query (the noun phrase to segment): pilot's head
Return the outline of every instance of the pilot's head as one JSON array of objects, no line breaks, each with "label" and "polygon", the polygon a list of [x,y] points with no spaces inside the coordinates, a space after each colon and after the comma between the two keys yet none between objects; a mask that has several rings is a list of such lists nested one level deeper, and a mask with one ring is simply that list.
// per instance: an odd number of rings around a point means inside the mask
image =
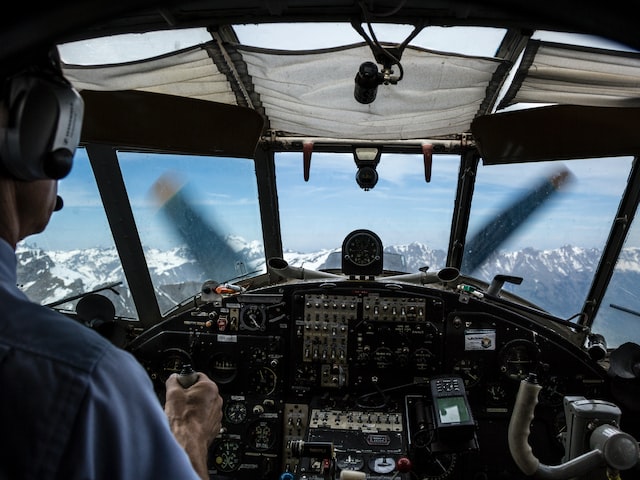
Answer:
[{"label": "pilot's head", "polygon": [[0,80],[0,235],[15,247],[16,243],[28,235],[42,231],[46,226],[53,211],[61,207],[61,201],[57,195],[57,180],[67,175],[71,169],[73,157],[79,142],[83,112],[83,103],[81,98],[64,77],[61,70],[57,50],[53,49],[36,57],[32,64]]}]

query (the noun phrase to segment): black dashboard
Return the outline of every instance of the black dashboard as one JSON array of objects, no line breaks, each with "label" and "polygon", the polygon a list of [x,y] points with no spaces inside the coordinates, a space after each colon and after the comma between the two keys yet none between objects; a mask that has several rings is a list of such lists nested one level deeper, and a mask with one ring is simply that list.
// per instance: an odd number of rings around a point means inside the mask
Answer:
[{"label": "black dashboard", "polygon": [[[351,277],[336,282],[333,278],[291,282],[206,300],[196,297],[193,305],[138,336],[128,348],[147,369],[162,401],[165,378],[188,364],[212,377],[224,398],[223,432],[211,445],[209,463],[212,478],[246,480],[338,479],[342,470],[364,473],[368,479],[479,479],[526,478],[510,458],[506,431],[520,381],[532,371],[542,386],[529,441],[541,463],[559,464],[564,453],[560,439],[564,428],[563,395],[574,395],[602,399],[609,398],[608,377],[601,365],[555,330],[536,321],[523,310],[508,308],[501,302],[458,288]],[[447,429],[435,406],[435,381],[460,382],[466,404],[447,410],[467,423],[466,428]],[[347,474],[342,478],[364,478]]]}]

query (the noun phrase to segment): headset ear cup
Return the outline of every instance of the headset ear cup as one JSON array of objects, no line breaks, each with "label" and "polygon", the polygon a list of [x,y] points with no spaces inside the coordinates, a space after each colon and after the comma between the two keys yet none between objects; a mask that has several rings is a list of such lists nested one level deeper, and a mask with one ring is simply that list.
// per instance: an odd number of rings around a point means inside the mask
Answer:
[{"label": "headset ear cup", "polygon": [[70,86],[57,83],[39,77],[25,76],[12,79],[9,94],[10,117],[1,154],[4,167],[13,177],[27,181],[41,179],[60,179],[67,175],[71,169],[73,156],[79,140],[83,109],[81,97]]},{"label": "headset ear cup", "polygon": [[20,156],[15,161],[20,163],[15,166],[17,174],[25,180],[47,177],[44,166],[46,161],[47,151],[55,128],[58,109],[54,98],[46,87],[39,82],[34,82],[24,93],[19,114],[16,119],[17,134],[14,139],[20,144],[11,147]]}]

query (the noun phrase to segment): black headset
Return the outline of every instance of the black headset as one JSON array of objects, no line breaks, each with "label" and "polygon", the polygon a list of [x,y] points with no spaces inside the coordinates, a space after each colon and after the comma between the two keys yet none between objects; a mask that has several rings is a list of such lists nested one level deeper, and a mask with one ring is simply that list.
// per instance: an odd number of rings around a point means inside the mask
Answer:
[{"label": "black headset", "polygon": [[80,140],[84,106],[82,98],[61,73],[48,69],[26,71],[9,78],[5,83],[3,91],[3,101],[8,107],[9,115],[7,125],[0,140],[0,167],[10,175],[20,180],[57,179],[65,177],[71,170],[74,154]]}]

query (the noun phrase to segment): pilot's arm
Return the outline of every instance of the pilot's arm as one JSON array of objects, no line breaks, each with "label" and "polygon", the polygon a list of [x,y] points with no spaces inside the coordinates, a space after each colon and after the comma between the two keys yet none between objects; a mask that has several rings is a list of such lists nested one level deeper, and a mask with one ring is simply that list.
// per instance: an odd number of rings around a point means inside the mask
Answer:
[{"label": "pilot's arm", "polygon": [[208,447],[220,431],[222,416],[222,399],[219,394],[217,385],[203,373],[199,373],[197,382],[185,389],[178,381],[178,374],[172,374],[166,382],[166,395],[165,412],[169,420],[170,427],[177,440],[187,453],[194,468],[203,480],[209,480],[207,464]]},{"label": "pilot's arm", "polygon": [[[154,391],[149,377],[132,355],[116,348],[108,350],[95,367],[88,387],[72,428],[71,441],[63,459],[57,478],[68,480],[77,480],[90,478],[94,480],[131,480],[162,479],[199,480],[208,478],[206,463],[206,447],[219,431],[222,401],[213,382],[204,378],[185,392],[169,392],[171,400],[168,412],[172,425],[178,427],[179,442],[173,434],[165,413]],[[206,407],[208,411],[204,413],[201,409]]]}]

